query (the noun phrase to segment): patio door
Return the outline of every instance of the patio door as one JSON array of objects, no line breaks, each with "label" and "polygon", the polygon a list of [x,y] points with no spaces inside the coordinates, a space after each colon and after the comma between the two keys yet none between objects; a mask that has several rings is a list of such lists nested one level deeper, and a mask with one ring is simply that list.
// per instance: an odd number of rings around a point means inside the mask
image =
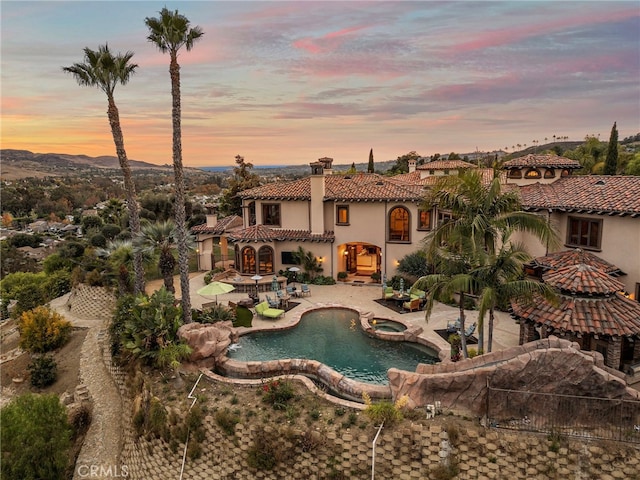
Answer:
[{"label": "patio door", "polygon": [[348,244],[347,247],[346,271],[350,274],[355,274],[357,271],[357,250],[356,245]]}]

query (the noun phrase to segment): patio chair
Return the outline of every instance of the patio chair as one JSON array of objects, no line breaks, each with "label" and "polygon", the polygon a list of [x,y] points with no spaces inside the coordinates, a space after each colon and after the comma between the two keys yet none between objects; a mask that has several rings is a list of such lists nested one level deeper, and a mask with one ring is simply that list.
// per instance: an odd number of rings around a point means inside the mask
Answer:
[{"label": "patio chair", "polygon": [[420,308],[420,298],[417,298],[413,299],[403,303],[403,309],[408,310],[411,312],[415,310],[419,310]]},{"label": "patio chair", "polygon": [[466,338],[470,337],[475,332],[476,328],[476,324],[475,322],[467,328],[464,333]]},{"label": "patio chair", "polygon": [[303,296],[311,296],[311,292],[309,287],[308,284],[301,284],[301,291],[300,295]]},{"label": "patio chair", "polygon": [[286,292],[282,290],[278,290],[276,293],[278,299],[281,307],[283,306],[286,308],[291,297],[285,293]]},{"label": "patio chair", "polygon": [[389,286],[383,290],[383,299],[386,301],[393,297],[394,296],[394,292],[393,287]]},{"label": "patio chair", "polygon": [[294,286],[286,286],[286,291],[288,295],[292,297],[296,297],[298,296]]},{"label": "patio chair", "polygon": [[447,327],[447,332],[450,333],[457,333],[461,327],[461,323],[459,318],[454,322],[448,322]]},{"label": "patio chair", "polygon": [[268,303],[270,308],[278,308],[279,306],[279,301],[271,298],[269,295],[266,295],[266,299]]}]

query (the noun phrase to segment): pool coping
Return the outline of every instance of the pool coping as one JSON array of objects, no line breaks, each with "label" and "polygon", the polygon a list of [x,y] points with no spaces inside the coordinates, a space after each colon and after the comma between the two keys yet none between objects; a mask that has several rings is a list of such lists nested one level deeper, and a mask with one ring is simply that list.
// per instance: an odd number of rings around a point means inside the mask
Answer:
[{"label": "pool coping", "polygon": [[[277,360],[244,362],[229,358],[225,355],[217,359],[216,372],[206,375],[219,381],[249,381],[258,386],[265,378],[282,377],[304,377],[303,383],[318,393],[321,390],[316,387],[311,378],[318,380],[330,390],[341,396],[326,394],[334,399],[344,398],[346,402],[362,404],[363,393],[367,393],[372,400],[387,400],[392,398],[390,385],[379,385],[356,381],[341,374],[317,360],[303,359],[281,359]],[[322,309],[346,309],[358,313],[362,330],[369,336],[388,341],[404,341],[420,344],[434,351],[442,362],[446,354],[435,344],[421,335],[423,328],[401,320],[379,317],[374,318],[402,324],[407,328],[401,332],[378,331],[370,324],[375,316],[373,312],[364,310],[358,307],[332,303],[317,303],[294,313],[287,318],[287,323],[279,323],[276,319],[271,326],[249,328],[241,327],[236,329],[239,336],[262,331],[286,330],[295,328],[307,312]]]}]

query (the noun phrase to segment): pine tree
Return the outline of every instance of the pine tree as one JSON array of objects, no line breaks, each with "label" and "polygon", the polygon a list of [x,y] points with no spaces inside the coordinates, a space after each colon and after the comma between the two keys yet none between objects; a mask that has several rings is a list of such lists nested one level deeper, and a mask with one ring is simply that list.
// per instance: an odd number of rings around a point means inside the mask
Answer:
[{"label": "pine tree", "polygon": [[371,148],[369,155],[369,159],[367,171],[369,173],[374,173],[374,164],[373,151]]},{"label": "pine tree", "polygon": [[616,123],[615,121],[611,131],[609,142],[607,154],[605,162],[604,171],[604,175],[615,175],[617,170],[618,154],[618,133]]}]

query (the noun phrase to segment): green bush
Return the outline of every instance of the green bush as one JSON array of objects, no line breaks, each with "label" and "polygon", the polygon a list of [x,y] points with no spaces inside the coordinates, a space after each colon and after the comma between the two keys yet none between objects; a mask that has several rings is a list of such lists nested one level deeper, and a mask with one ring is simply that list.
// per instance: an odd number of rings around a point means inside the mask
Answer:
[{"label": "green bush", "polygon": [[378,425],[384,422],[385,426],[391,426],[402,420],[403,417],[400,409],[395,406],[394,403],[387,401],[381,401],[367,406],[365,413],[367,414],[374,424]]},{"label": "green bush", "polygon": [[37,388],[44,388],[54,383],[57,378],[57,364],[51,356],[47,355],[34,357],[28,366],[28,370],[30,374],[30,381],[31,385]]},{"label": "green bush", "polygon": [[287,380],[272,380],[263,385],[262,389],[264,393],[263,400],[277,410],[285,410],[288,402],[296,396],[291,382]]},{"label": "green bush", "polygon": [[18,329],[20,333],[20,347],[32,353],[44,353],[60,347],[68,341],[71,333],[72,327],[70,322],[66,320],[59,314],[46,307],[39,307],[21,314],[18,325]]},{"label": "green bush", "polygon": [[329,276],[324,276],[320,275],[313,279],[312,284],[319,285],[332,285],[336,284],[336,280]]},{"label": "green bush", "polygon": [[279,448],[272,435],[270,436],[264,429],[259,427],[255,432],[253,438],[254,442],[248,450],[248,455],[247,462],[249,466],[258,470],[272,470],[278,462],[279,456]]},{"label": "green bush", "polygon": [[69,451],[71,444],[71,428],[68,423],[66,410],[55,394],[47,395],[26,394],[14,399],[0,411],[0,438],[2,459],[1,466],[2,478],[8,480],[42,479],[53,480],[61,480],[67,478],[67,468],[69,464]]}]

